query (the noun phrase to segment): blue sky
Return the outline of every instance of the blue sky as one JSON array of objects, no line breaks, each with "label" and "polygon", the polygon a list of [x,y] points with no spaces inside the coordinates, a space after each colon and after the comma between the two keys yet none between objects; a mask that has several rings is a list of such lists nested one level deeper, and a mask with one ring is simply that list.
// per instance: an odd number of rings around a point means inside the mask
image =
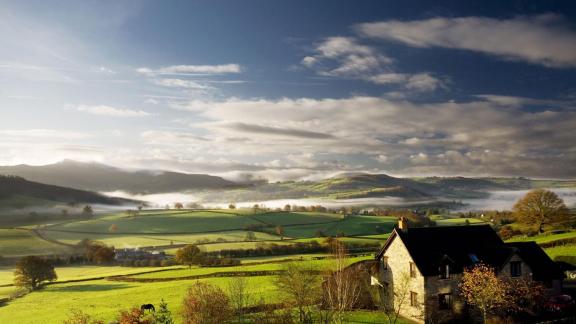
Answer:
[{"label": "blue sky", "polygon": [[576,6],[569,1],[402,1],[124,1],[5,1],[0,8],[0,164],[45,164],[67,159],[100,162],[122,167],[160,169],[217,174],[233,179],[260,177],[272,180],[316,179],[344,172],[382,172],[397,175],[493,175],[563,178],[576,176],[576,109]]}]

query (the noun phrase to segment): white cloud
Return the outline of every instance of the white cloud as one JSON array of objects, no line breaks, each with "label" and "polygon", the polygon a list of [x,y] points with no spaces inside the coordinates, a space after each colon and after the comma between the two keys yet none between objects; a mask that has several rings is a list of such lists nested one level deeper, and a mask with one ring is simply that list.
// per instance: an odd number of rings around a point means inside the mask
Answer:
[{"label": "white cloud", "polygon": [[301,62],[303,66],[315,71],[320,75],[334,77],[358,79],[377,84],[395,84],[403,86],[406,89],[416,91],[432,91],[439,87],[443,86],[442,81],[428,73],[420,73],[412,74],[393,72],[394,68],[394,60],[371,47],[366,45],[359,44],[357,39],[349,37],[329,37],[315,47],[315,55],[304,57]]},{"label": "white cloud", "polygon": [[140,110],[129,109],[123,108],[118,108],[110,106],[104,105],[80,105],[70,108],[72,109],[81,112],[97,115],[119,117],[145,117],[150,116],[153,114]]},{"label": "white cloud", "polygon": [[576,66],[576,31],[563,22],[560,16],[552,15],[541,15],[539,16],[521,16],[509,19],[500,19],[481,17],[443,18],[436,18],[412,21],[390,21],[360,24],[356,28],[359,33],[365,37],[398,41],[414,47],[440,47],[469,50],[533,63],[551,67],[563,67]]},{"label": "white cloud", "polygon": [[82,139],[92,137],[89,134],[80,132],[60,130],[48,129],[8,129],[0,130],[0,135],[6,137],[19,138],[37,138],[42,139],[46,138],[59,139]]},{"label": "white cloud", "polygon": [[162,67],[156,69],[145,67],[143,67],[136,69],[136,72],[147,75],[160,75],[164,74],[168,75],[189,74],[234,74],[241,73],[243,70],[242,66],[238,64],[222,64],[218,65],[177,65]]},{"label": "white cloud", "polygon": [[205,90],[212,89],[212,87],[207,86],[200,83],[188,80],[169,78],[163,79],[156,79],[152,81],[154,84],[167,87],[181,88],[185,89],[198,90]]}]

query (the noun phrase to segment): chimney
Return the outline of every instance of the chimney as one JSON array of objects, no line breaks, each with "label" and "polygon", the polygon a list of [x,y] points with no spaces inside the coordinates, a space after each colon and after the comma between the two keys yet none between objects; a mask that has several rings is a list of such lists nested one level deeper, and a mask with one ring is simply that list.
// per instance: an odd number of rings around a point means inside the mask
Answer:
[{"label": "chimney", "polygon": [[403,216],[401,216],[398,221],[398,228],[403,231],[406,232],[408,231],[408,223],[407,219]]}]

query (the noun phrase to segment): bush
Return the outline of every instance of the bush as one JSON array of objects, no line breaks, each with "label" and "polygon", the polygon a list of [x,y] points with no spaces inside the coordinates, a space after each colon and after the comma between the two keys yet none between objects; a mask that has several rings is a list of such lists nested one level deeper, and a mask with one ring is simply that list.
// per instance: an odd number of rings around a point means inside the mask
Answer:
[{"label": "bush", "polygon": [[104,324],[104,321],[97,319],[92,318],[91,316],[85,313],[80,310],[72,310],[70,314],[67,319],[62,323],[67,324]]},{"label": "bush", "polygon": [[230,302],[228,296],[219,287],[202,282],[195,282],[189,289],[184,299],[183,312],[183,319],[185,324],[216,324],[225,323],[231,319],[232,314]]}]

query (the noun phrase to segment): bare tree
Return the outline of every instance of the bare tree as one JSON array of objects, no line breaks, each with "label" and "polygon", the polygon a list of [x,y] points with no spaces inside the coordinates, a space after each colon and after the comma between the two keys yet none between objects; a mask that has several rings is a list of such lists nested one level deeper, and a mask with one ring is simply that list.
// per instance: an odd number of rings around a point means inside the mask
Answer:
[{"label": "bare tree", "polygon": [[345,311],[352,309],[358,300],[361,290],[361,285],[358,273],[354,268],[348,267],[350,263],[347,254],[345,246],[340,242],[336,240],[331,243],[331,248],[334,262],[332,272],[324,283],[325,302],[335,315],[333,319],[334,323],[343,323]]},{"label": "bare tree", "polygon": [[384,312],[388,320],[388,323],[395,324],[398,320],[403,309],[409,297],[410,287],[410,276],[408,272],[402,272],[394,281],[392,287],[378,283],[378,285],[373,287],[370,291],[375,305]]},{"label": "bare tree", "polygon": [[309,323],[312,319],[312,309],[319,301],[321,296],[320,281],[320,277],[316,274],[312,265],[292,262],[285,265],[285,273],[278,277],[275,284],[280,293],[286,297],[288,304],[298,310],[299,318],[299,323]]},{"label": "bare tree", "polygon": [[248,286],[248,282],[247,277],[235,276],[229,281],[228,288],[228,292],[232,309],[237,318],[238,322],[241,323],[243,322],[244,309],[248,304],[249,300],[247,290]]}]

